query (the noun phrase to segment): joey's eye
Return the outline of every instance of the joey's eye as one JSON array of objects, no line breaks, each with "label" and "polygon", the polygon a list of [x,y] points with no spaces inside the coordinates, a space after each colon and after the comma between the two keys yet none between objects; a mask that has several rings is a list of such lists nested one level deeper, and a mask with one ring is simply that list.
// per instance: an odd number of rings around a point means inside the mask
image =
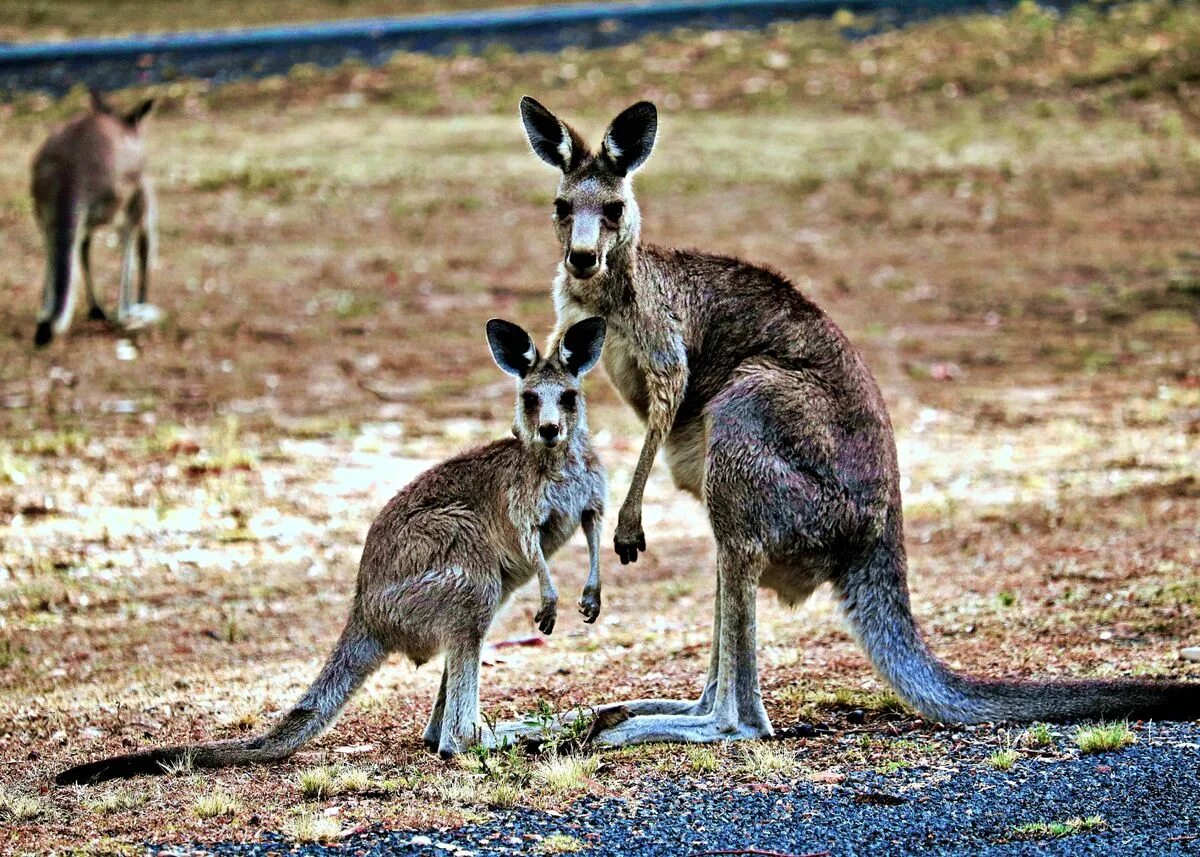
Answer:
[{"label": "joey's eye", "polygon": [[524,408],[528,411],[535,410],[539,404],[539,399],[536,393],[530,392],[526,392],[522,394],[522,400]]},{"label": "joey's eye", "polygon": [[570,201],[563,199],[555,199],[555,214],[557,218],[564,219],[571,216],[573,208]]},{"label": "joey's eye", "polygon": [[619,223],[623,214],[624,206],[623,202],[616,201],[604,204],[603,209],[603,215],[605,219],[614,224]]},{"label": "joey's eye", "polygon": [[560,399],[560,407],[566,410],[574,410],[576,406],[577,395],[576,391],[570,390],[562,392]]}]

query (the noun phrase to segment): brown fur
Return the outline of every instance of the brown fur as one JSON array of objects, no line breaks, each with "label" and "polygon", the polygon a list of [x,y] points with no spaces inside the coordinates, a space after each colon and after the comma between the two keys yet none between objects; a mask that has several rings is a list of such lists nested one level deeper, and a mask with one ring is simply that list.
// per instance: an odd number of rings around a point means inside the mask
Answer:
[{"label": "brown fur", "polygon": [[145,173],[146,155],[142,121],[153,106],[153,99],[144,101],[128,114],[121,114],[98,93],[93,92],[90,109],[51,135],[39,149],[33,160],[31,188],[35,216],[43,233],[46,249],[46,275],[35,345],[44,346],[69,327],[74,308],[76,263],[82,267],[93,319],[107,318],[97,300],[90,270],[90,246],[94,229],[116,223],[122,244],[122,278],[117,320],[125,324],[131,312],[134,258],[137,254],[139,303],[145,305],[148,282],[148,268],[155,238],[155,203],[152,188]]},{"label": "brown fur", "polygon": [[431,468],[398,493],[382,510],[370,528],[362,556],[355,595],[345,630],[314,684],[269,733],[248,741],[224,741],[130,754],[77,766],[59,774],[58,784],[89,783],[120,777],[161,773],[163,767],[188,758],[196,767],[221,767],[284,759],[329,727],[355,690],[393,652],[402,653],[419,665],[444,652],[446,659],[441,685],[423,740],[446,758],[477,742],[506,737],[504,727],[494,733],[484,732],[479,721],[479,665],[481,645],[496,614],[512,593],[536,576],[541,584],[541,607],[535,619],[544,634],[553,632],[558,601],[545,561],[583,524],[588,541],[592,567],[579,606],[587,622],[594,622],[600,610],[599,535],[606,491],[605,473],[591,446],[579,377],[599,359],[604,324],[586,320],[563,338],[574,345],[541,359],[528,336],[516,326],[494,320],[488,325],[494,353],[502,368],[520,376],[515,425],[517,436],[479,447]]},{"label": "brown fur", "polygon": [[658,126],[654,108],[643,101],[613,120],[597,153],[579,149],[579,136],[532,99],[522,101],[522,116],[536,154],[562,171],[555,206],[555,226],[564,254],[554,290],[560,330],[579,317],[600,315],[610,326],[604,362],[611,381],[648,427],[641,455],[617,523],[614,546],[625,563],[647,548],[641,524],[642,490],[659,449],[664,448],[675,482],[706,504],[718,550],[714,650],[705,689],[699,701],[643,700],[626,705],[636,716],[603,734],[609,744],[659,740],[706,741],[771,734],[757,678],[755,596],[758,586],[770,587],[787,603],[799,603],[822,583],[832,583],[856,634],[877,669],[916,710],[933,719],[950,721],[1043,720],[1122,715],[1191,719],[1200,716],[1200,689],[1193,684],[1164,682],[995,682],[954,675],[928,651],[910,612],[907,588],[899,473],[892,429],[881,392],[860,354],[831,319],[780,274],[737,259],[643,244],[630,175],[649,155]]}]

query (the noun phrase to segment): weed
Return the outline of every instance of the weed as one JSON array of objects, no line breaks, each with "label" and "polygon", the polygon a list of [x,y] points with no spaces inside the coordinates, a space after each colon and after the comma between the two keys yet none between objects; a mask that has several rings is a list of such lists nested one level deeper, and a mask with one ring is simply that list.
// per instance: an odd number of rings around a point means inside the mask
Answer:
[{"label": "weed", "polygon": [[107,815],[138,808],[145,804],[149,795],[123,788],[110,791],[97,797],[88,799],[83,802],[84,807],[91,812],[101,815]]},{"label": "weed", "polygon": [[191,773],[194,769],[194,754],[190,751],[185,751],[177,760],[170,762],[160,762],[159,765],[163,772],[169,776],[178,776]]},{"label": "weed", "polygon": [[691,770],[698,773],[706,773],[713,772],[719,769],[720,765],[719,757],[713,748],[703,745],[695,745],[685,748],[685,757]]},{"label": "weed", "polygon": [[1019,754],[1013,749],[1005,749],[992,754],[986,761],[989,766],[999,771],[1010,771],[1019,758]]},{"label": "weed", "polygon": [[345,793],[366,790],[370,785],[370,772],[362,768],[334,766],[321,766],[307,769],[299,773],[298,782],[302,795],[307,799],[322,799]]},{"label": "weed", "polygon": [[47,804],[39,798],[11,793],[0,789],[0,818],[12,822],[19,822],[31,820],[46,816],[50,812]]},{"label": "weed", "polygon": [[329,844],[338,840],[342,834],[341,825],[333,818],[318,814],[304,809],[284,825],[284,832],[294,841],[298,843],[312,843]]},{"label": "weed", "polygon": [[744,773],[758,778],[767,778],[792,776],[798,773],[800,766],[795,754],[785,746],[763,742],[750,742],[743,746],[740,768]]},{"label": "weed", "polygon": [[1135,743],[1136,736],[1126,723],[1101,723],[1092,727],[1081,727],[1077,729],[1073,737],[1075,743],[1082,753],[1087,754],[1116,751]]},{"label": "weed", "polygon": [[211,792],[198,798],[193,805],[193,812],[200,819],[210,819],[234,815],[240,807],[238,800],[223,789],[217,788]]},{"label": "weed", "polygon": [[1044,723],[1035,723],[1026,729],[1019,739],[1020,744],[1025,747],[1032,748],[1046,748],[1054,746],[1054,738],[1048,725]]},{"label": "weed", "polygon": [[1016,826],[1010,829],[1010,835],[1016,838],[1031,839],[1059,838],[1104,828],[1107,824],[1101,815],[1094,815],[1085,818],[1081,817],[1075,817],[1060,821],[1030,823]]},{"label": "weed", "polygon": [[563,756],[549,758],[535,765],[531,773],[532,779],[551,791],[558,793],[570,792],[582,788],[587,780],[599,770],[599,758],[595,756],[585,757]]},{"label": "weed", "polygon": [[543,838],[537,847],[538,853],[550,855],[582,852],[586,848],[586,844],[578,838],[564,834],[552,834]]}]

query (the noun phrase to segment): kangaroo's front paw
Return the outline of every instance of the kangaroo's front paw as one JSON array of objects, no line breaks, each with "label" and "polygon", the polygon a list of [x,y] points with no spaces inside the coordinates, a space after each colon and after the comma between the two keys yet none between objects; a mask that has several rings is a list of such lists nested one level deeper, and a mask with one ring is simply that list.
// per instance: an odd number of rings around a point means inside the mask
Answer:
[{"label": "kangaroo's front paw", "polygon": [[535,616],[535,622],[540,630],[547,635],[552,634],[556,622],[557,606],[557,599],[543,599],[541,606],[538,612]]},{"label": "kangaroo's front paw", "polygon": [[614,538],[614,548],[619,557],[622,564],[636,562],[639,551],[646,552],[646,541],[641,522],[640,514],[634,515],[627,515],[623,513],[618,517],[618,522]]},{"label": "kangaroo's front paw", "polygon": [[579,610],[583,616],[586,623],[590,624],[595,622],[601,610],[601,597],[600,588],[594,589],[585,589],[578,604]]}]

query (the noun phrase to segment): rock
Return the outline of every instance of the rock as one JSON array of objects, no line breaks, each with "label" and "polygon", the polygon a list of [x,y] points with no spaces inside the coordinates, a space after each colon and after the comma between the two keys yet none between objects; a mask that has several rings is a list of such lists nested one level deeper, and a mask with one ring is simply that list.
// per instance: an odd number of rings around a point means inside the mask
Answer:
[{"label": "rock", "polygon": [[1192,647],[1186,647],[1180,650],[1180,656],[1182,659],[1194,662],[1200,662],[1200,646],[1196,646]]}]

